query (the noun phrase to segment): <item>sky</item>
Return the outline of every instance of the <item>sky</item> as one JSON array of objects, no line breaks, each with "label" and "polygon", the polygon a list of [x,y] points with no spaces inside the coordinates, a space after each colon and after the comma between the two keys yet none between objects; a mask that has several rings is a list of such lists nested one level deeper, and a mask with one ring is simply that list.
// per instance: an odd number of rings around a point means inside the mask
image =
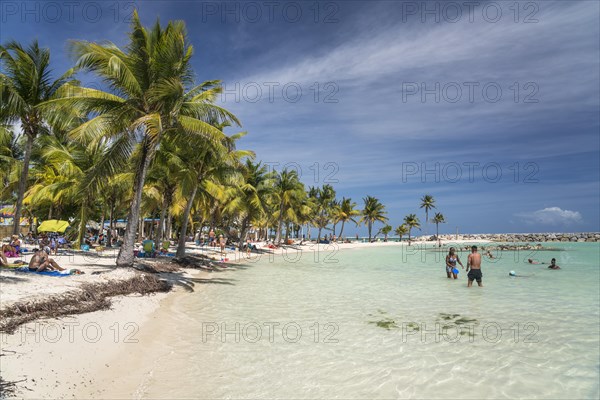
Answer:
[{"label": "sky", "polygon": [[[396,228],[407,214],[416,213],[424,228],[418,234],[435,232],[435,225],[427,224],[419,200],[427,193],[436,199],[434,212],[442,212],[448,222],[439,226],[440,233],[583,232],[600,231],[600,3],[596,1],[256,1],[76,1],[1,1],[0,6],[0,43],[13,39],[25,44],[35,39],[51,50],[53,67],[57,75],[74,65],[67,49],[67,40],[110,41],[120,46],[126,46],[130,15],[135,7],[145,25],[177,19],[185,21],[194,51],[193,64],[198,82],[222,79],[225,90],[218,102],[237,115],[243,124],[226,132],[248,131],[238,147],[255,151],[259,159],[275,169],[296,168],[306,186],[333,185],[339,197],[351,197],[360,209],[366,195],[377,197],[386,207],[389,224]],[[100,85],[93,76],[81,75],[81,81],[92,87]],[[350,226],[345,232],[365,234],[367,228]]]}]

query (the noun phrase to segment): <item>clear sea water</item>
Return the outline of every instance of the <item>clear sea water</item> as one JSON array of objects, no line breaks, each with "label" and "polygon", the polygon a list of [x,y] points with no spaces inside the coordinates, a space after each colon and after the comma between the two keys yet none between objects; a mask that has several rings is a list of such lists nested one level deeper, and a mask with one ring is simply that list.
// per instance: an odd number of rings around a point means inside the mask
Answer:
[{"label": "clear sea water", "polygon": [[[169,319],[160,339],[161,349],[144,383],[137,389],[139,397],[268,399],[467,398],[495,398],[596,399],[600,396],[600,243],[548,243],[544,247],[557,247],[563,251],[515,252],[496,253],[496,260],[483,259],[483,287],[466,288],[466,274],[462,269],[457,281],[446,278],[442,253],[399,246],[323,251],[317,254],[307,249],[299,260],[266,257],[234,271],[215,273],[211,284],[197,284],[195,293],[179,296],[169,305]],[[528,257],[548,262],[554,256],[563,270],[549,270],[543,265],[527,265]],[[511,270],[529,277],[508,277]],[[467,251],[458,254],[466,266]]]}]

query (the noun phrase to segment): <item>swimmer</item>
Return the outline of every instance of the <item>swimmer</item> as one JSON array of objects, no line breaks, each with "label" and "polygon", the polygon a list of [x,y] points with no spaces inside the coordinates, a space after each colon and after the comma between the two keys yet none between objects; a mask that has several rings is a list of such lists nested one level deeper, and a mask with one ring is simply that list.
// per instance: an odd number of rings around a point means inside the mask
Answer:
[{"label": "swimmer", "polygon": [[554,269],[552,270],[562,269],[557,265],[556,264],[556,259],[554,258],[552,258],[550,265],[549,264],[548,269]]}]

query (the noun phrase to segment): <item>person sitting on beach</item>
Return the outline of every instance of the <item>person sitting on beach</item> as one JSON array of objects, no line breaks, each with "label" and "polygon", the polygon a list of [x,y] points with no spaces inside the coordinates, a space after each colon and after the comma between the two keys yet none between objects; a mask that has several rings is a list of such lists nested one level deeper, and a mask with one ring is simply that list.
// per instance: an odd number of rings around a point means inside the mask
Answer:
[{"label": "person sitting on beach", "polygon": [[47,271],[64,271],[65,269],[61,267],[52,259],[48,257],[49,249],[44,250],[37,250],[33,255],[29,263],[29,270],[38,272]]},{"label": "person sitting on beach", "polygon": [[556,259],[554,258],[552,258],[550,265],[549,264],[548,269],[554,269],[552,270],[562,269],[557,265],[556,264]]},{"label": "person sitting on beach", "polygon": [[18,256],[20,252],[20,247],[21,243],[19,239],[18,235],[12,235],[11,240],[11,242],[7,245],[3,245],[2,248],[2,253],[5,253],[9,255],[9,257],[18,257]]},{"label": "person sitting on beach", "polygon": [[452,247],[449,249],[449,253],[446,257],[446,266],[447,278],[451,279],[453,276],[455,280],[456,279],[458,278],[457,274],[453,271],[456,267],[457,262],[461,265],[461,269],[464,269],[464,267],[458,256],[458,255],[455,254],[455,249],[456,248]]}]

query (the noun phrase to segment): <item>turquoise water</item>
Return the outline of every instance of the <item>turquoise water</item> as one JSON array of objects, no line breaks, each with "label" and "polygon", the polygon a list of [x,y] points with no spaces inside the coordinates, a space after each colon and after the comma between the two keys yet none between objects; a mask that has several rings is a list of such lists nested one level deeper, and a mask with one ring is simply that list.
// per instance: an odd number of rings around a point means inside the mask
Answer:
[{"label": "turquoise water", "polygon": [[[172,338],[140,392],[148,397],[247,398],[556,398],[595,398],[599,397],[600,243],[550,243],[545,247],[558,247],[565,251],[513,252],[496,253],[496,260],[483,259],[483,287],[466,288],[466,273],[461,270],[458,281],[446,279],[443,263],[445,253],[395,246],[325,251],[316,254],[307,249],[296,263],[277,256],[273,261],[266,258],[234,271],[214,274],[218,283],[203,285],[193,294],[180,296],[172,308],[168,331]],[[563,270],[549,271],[545,266],[526,264],[527,257],[548,261],[554,257]],[[510,269],[528,277],[508,277]],[[466,266],[467,252],[461,252],[461,259]]]}]

